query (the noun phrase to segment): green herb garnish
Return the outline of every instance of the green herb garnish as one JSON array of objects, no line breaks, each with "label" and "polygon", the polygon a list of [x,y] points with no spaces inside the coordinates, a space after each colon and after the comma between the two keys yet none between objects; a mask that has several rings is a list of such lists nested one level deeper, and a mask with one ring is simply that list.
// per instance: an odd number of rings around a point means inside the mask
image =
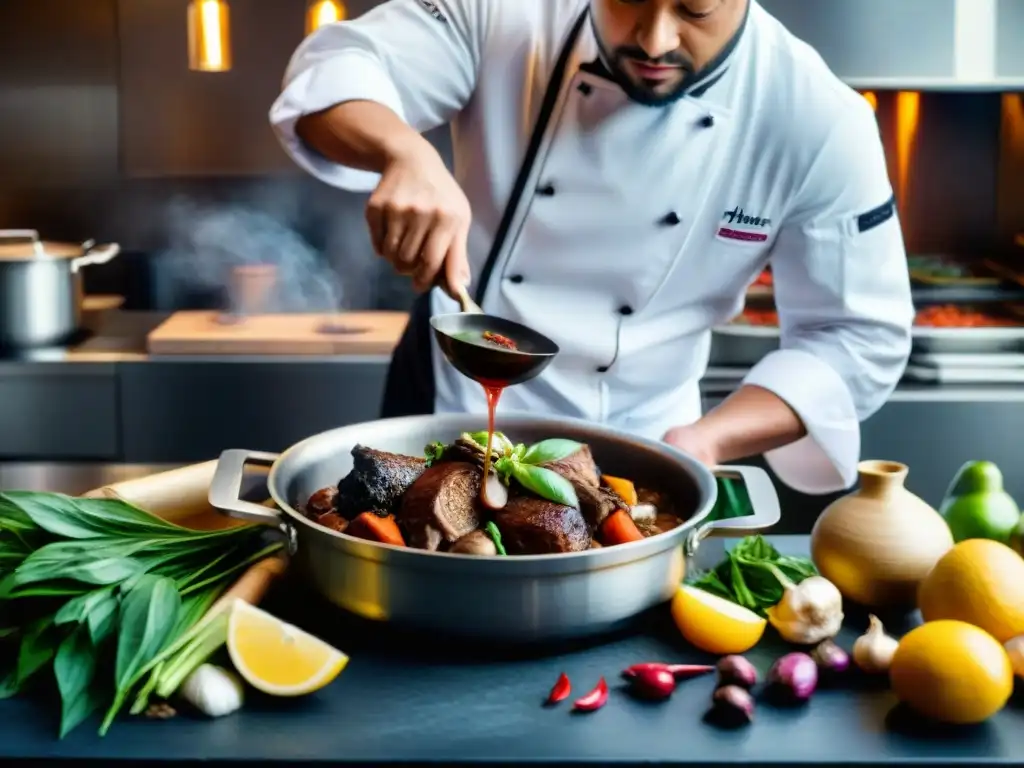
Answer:
[{"label": "green herb garnish", "polygon": [[504,556],[508,555],[503,546],[501,535],[497,525],[492,521],[488,521],[484,527],[484,531],[492,540],[495,546],[498,555]]},{"label": "green herb garnish", "polygon": [[[252,524],[215,531],[194,531],[163,520],[119,499],[83,499],[52,493],[0,492],[0,699],[18,694],[51,668],[61,702],[60,735],[64,736],[95,712],[107,709],[100,732],[104,734],[129,700],[144,709],[150,693],[168,679],[157,675],[177,643],[189,633],[242,569],[280,549],[280,543],[265,543],[266,527]],[[159,693],[169,695],[176,689],[164,686]]]},{"label": "green herb garnish", "polygon": [[427,445],[424,450],[426,467],[430,468],[436,461],[440,460],[446,451],[446,447],[443,443],[435,441]]},{"label": "green herb garnish", "polygon": [[744,538],[726,554],[726,558],[710,571],[695,575],[688,581],[691,585],[722,597],[765,616],[767,609],[779,603],[784,595],[784,582],[776,575],[780,573],[794,585],[819,573],[810,559],[780,554],[763,536],[757,535]]}]

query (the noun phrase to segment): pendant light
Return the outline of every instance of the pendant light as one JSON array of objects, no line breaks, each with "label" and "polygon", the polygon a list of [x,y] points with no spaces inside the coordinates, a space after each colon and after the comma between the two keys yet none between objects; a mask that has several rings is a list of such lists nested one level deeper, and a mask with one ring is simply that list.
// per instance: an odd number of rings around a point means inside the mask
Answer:
[{"label": "pendant light", "polygon": [[347,18],[347,10],[343,0],[308,0],[306,15],[306,35],[310,34],[317,29],[326,24],[344,20]]},{"label": "pendant light", "polygon": [[205,72],[225,72],[230,70],[232,65],[229,8],[227,0],[190,0],[188,8],[188,26],[189,66],[191,70]]}]

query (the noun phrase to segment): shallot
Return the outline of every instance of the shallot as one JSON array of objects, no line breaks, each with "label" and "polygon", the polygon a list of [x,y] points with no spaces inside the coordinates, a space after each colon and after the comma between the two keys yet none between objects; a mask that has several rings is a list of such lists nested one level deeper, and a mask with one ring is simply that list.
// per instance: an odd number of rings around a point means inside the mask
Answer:
[{"label": "shallot", "polygon": [[850,664],[850,657],[844,650],[831,640],[825,640],[814,649],[811,655],[821,672],[833,675],[840,674],[846,671]]},{"label": "shallot", "polygon": [[737,727],[749,724],[753,719],[755,706],[753,698],[749,692],[743,688],[732,685],[719,687],[712,696],[712,709],[709,715],[710,719],[718,724],[728,727]]},{"label": "shallot", "polygon": [[818,680],[818,669],[814,659],[805,653],[795,652],[784,655],[773,664],[768,675],[768,681],[777,691],[785,694],[784,698],[797,702],[804,702],[810,699],[816,688]]},{"label": "shallot", "polygon": [[751,689],[758,681],[758,674],[756,668],[746,658],[736,655],[731,655],[723,658],[717,663],[718,679],[718,686],[738,686],[745,689]]},{"label": "shallot", "polygon": [[881,621],[875,615],[869,615],[869,627],[865,634],[858,638],[853,647],[853,660],[861,670],[869,674],[880,674],[886,672],[890,666],[899,644],[898,640],[888,635]]}]

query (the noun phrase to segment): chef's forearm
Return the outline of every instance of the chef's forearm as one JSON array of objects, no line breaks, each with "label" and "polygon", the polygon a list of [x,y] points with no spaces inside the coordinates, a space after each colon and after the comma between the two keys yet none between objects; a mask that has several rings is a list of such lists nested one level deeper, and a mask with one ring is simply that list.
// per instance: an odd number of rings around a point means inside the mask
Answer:
[{"label": "chef's forearm", "polygon": [[296,125],[296,134],[309,146],[328,159],[351,168],[380,173],[394,158],[416,151],[432,150],[431,145],[418,133],[389,108],[376,102],[359,100],[346,102],[317,113],[303,116]]},{"label": "chef's forearm", "polygon": [[718,463],[726,463],[758,455],[794,442],[806,435],[806,430],[800,418],[788,404],[771,391],[754,385],[744,385],[693,425],[696,441],[705,445]]}]

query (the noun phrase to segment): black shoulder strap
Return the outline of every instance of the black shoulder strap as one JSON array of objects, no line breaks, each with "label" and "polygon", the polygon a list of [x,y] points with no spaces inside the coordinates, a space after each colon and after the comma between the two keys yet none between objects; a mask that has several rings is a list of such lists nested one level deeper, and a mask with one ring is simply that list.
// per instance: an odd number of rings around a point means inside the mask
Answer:
[{"label": "black shoulder strap", "polygon": [[534,126],[528,146],[509,199],[506,205],[492,245],[482,270],[475,294],[476,302],[482,305],[492,273],[509,231],[530,176],[548,126],[555,108],[570,58],[581,32],[589,11],[589,3],[575,23],[562,47],[554,69],[548,82],[537,120]]}]

